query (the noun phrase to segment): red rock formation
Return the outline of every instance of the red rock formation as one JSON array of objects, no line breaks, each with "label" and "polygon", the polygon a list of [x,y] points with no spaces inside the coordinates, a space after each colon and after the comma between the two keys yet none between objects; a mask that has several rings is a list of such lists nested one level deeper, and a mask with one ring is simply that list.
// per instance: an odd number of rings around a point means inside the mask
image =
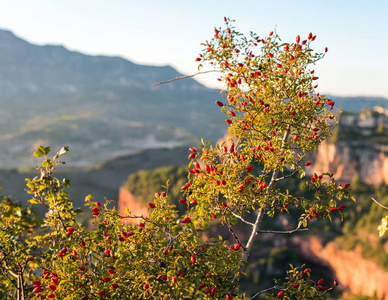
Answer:
[{"label": "red rock formation", "polygon": [[[141,216],[142,215],[147,216],[149,215],[148,210],[148,206],[144,205],[138,201],[137,202],[137,197],[131,193],[125,188],[120,186],[119,193],[118,206],[118,210],[120,215],[123,216],[127,215],[129,209],[131,215]],[[130,223],[136,222],[137,219],[127,218],[128,219],[123,219],[123,223],[128,224],[132,224]]]},{"label": "red rock formation", "polygon": [[335,179],[344,182],[351,182],[354,176],[358,174],[362,182],[372,185],[377,186],[384,182],[388,185],[388,159],[386,146],[374,144],[362,144],[360,143],[352,144],[344,142],[339,142],[335,144],[331,144],[327,142],[323,142],[315,153],[310,156],[309,160],[313,163],[311,167],[306,170],[310,175],[314,173],[320,174],[324,172],[329,172],[333,174]]},{"label": "red rock formation", "polygon": [[313,260],[317,260],[321,263],[323,262],[332,269],[340,284],[344,289],[348,290],[353,294],[358,294],[366,296],[372,296],[376,295],[376,299],[383,300],[388,300],[388,273],[380,268],[377,264],[370,260],[364,259],[358,251],[347,251],[340,248],[338,244],[332,242],[324,246],[319,239],[314,237],[306,239],[299,237],[294,237],[294,242],[300,245],[303,255]]}]

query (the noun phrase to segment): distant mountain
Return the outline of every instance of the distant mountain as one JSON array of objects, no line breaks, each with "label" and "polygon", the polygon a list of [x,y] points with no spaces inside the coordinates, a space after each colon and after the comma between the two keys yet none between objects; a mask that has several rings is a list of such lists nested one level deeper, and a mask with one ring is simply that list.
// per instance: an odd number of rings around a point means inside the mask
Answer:
[{"label": "distant mountain", "polygon": [[[76,166],[88,166],[116,156],[131,153],[139,149],[198,144],[200,137],[213,141],[224,135],[226,128],[225,117],[213,103],[221,97],[218,91],[207,88],[191,78],[176,81],[153,87],[153,83],[168,80],[182,75],[169,66],[162,67],[138,65],[119,57],[93,56],[67,50],[62,46],[39,46],[31,44],[17,37],[10,31],[0,30],[0,144],[0,168],[17,167],[35,164],[31,155],[39,144],[59,149],[64,145],[71,146],[67,161]],[[388,104],[388,100],[383,98],[343,98],[332,96],[338,105],[348,111],[356,111],[364,107],[370,108],[378,104]]]},{"label": "distant mountain", "polygon": [[117,155],[133,152],[139,149],[197,143],[201,135],[206,139],[215,140],[226,131],[225,118],[214,103],[220,96],[218,91],[207,88],[190,78],[152,87],[153,83],[171,79],[182,75],[169,66],[161,67],[138,65],[119,57],[92,56],[70,51],[62,46],[39,46],[31,44],[17,37],[9,31],[0,30],[0,124],[2,128],[0,135],[0,168],[27,164],[31,165],[31,154],[38,144],[51,145],[55,148],[59,148],[63,145],[70,145],[71,163],[79,165],[89,165]]}]

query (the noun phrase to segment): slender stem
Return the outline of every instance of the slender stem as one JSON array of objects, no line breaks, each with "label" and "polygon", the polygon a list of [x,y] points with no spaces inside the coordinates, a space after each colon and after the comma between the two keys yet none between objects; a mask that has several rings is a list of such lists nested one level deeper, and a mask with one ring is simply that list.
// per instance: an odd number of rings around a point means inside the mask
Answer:
[{"label": "slender stem", "polygon": [[204,71],[200,72],[190,75],[183,76],[172,79],[166,81],[162,81],[154,84],[151,85],[154,86],[155,86],[167,83],[178,80],[188,78],[193,77],[197,75],[208,73],[215,72],[221,72],[221,70],[207,70],[209,71]]},{"label": "slender stem", "polygon": [[245,220],[244,218],[237,214],[231,211],[231,212],[234,216],[242,221],[242,222],[251,226],[254,226],[254,224]]},{"label": "slender stem", "polygon": [[384,206],[378,202],[378,201],[373,198],[370,198],[381,207],[388,210],[388,207]]},{"label": "slender stem", "polygon": [[274,289],[278,289],[281,287],[277,286],[273,286],[273,287],[260,291],[257,293],[252,297],[249,299],[252,300],[254,299],[261,294],[268,292]]},{"label": "slender stem", "polygon": [[286,231],[280,231],[264,230],[259,230],[258,233],[264,233],[281,234],[288,234],[300,231],[305,231],[309,229],[307,228],[302,228],[302,229],[298,227],[298,228],[292,230]]},{"label": "slender stem", "polygon": [[235,233],[234,232],[230,224],[225,216],[224,217],[224,223],[227,225],[228,229],[238,243],[240,243],[239,239]]}]

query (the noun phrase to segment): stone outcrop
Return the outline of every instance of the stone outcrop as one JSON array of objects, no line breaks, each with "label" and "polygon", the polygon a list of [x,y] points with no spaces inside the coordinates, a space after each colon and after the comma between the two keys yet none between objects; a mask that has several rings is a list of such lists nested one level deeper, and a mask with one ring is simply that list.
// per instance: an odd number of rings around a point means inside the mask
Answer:
[{"label": "stone outcrop", "polygon": [[362,182],[372,185],[377,186],[383,183],[388,184],[388,146],[359,142],[340,142],[333,144],[324,141],[319,147],[317,151],[309,157],[312,163],[312,167],[305,171],[310,171],[310,174],[315,173],[320,174],[324,172],[329,172],[333,174],[335,179],[344,182],[351,182],[355,175],[359,175]]},{"label": "stone outcrop", "polygon": [[[147,216],[149,215],[148,210],[148,206],[145,205],[137,201],[137,197],[131,193],[124,187],[120,187],[119,192],[118,206],[118,210],[120,215],[123,216],[127,214],[128,210],[131,212],[131,215],[141,216],[142,215]],[[132,224],[130,223],[136,222],[137,219],[125,218],[127,219],[123,219],[123,223],[128,224]]]},{"label": "stone outcrop", "polygon": [[325,264],[332,269],[340,284],[340,288],[347,290],[353,294],[375,297],[380,300],[388,300],[388,273],[380,268],[377,264],[370,260],[364,259],[358,251],[347,251],[340,248],[338,244],[331,242],[324,246],[318,238],[307,238],[294,237],[293,242],[299,245],[304,256]]}]

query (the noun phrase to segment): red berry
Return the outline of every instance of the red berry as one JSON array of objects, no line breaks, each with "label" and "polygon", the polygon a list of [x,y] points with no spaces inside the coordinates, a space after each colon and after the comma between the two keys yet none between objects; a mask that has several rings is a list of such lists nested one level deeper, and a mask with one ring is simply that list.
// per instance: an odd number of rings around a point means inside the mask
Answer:
[{"label": "red berry", "polygon": [[299,286],[299,284],[295,283],[294,282],[293,286],[296,290]]},{"label": "red berry", "polygon": [[49,290],[54,291],[58,288],[54,285],[49,285],[48,289],[49,287]]},{"label": "red berry", "polygon": [[326,52],[328,52],[328,48],[326,46],[325,51]]},{"label": "red berry", "polygon": [[151,208],[155,208],[155,204],[153,203],[148,203],[148,206]]},{"label": "red berry", "polygon": [[296,38],[296,43],[299,43],[300,42],[300,38],[299,34]]},{"label": "red berry", "polygon": [[224,105],[222,102],[218,101],[214,102],[220,107],[223,107]]},{"label": "red berry", "polygon": [[240,249],[241,245],[241,243],[239,243],[234,246],[234,250],[237,251]]},{"label": "red berry", "polygon": [[27,259],[30,261],[34,261],[36,259],[32,256],[29,256]]},{"label": "red berry", "polygon": [[144,228],[145,224],[143,222],[139,222],[141,223],[138,223],[138,227],[140,228]]},{"label": "red berry", "polygon": [[311,269],[310,268],[306,268],[304,271],[304,274],[311,273]]},{"label": "red berry", "polygon": [[187,203],[186,202],[186,199],[180,199],[179,202],[183,204]]},{"label": "red berry", "polygon": [[108,269],[108,274],[113,275],[115,272],[113,269]]},{"label": "red berry", "polygon": [[284,293],[285,292],[281,291],[277,294],[277,298],[282,298],[284,294]]},{"label": "red berry", "polygon": [[112,284],[112,288],[116,289],[120,286],[118,284]]},{"label": "red berry", "polygon": [[320,278],[322,279],[318,280],[317,284],[320,285],[323,283],[324,279],[325,278]]},{"label": "red berry", "polygon": [[341,211],[347,207],[344,205],[342,205],[337,208],[337,209]]},{"label": "red berry", "polygon": [[146,290],[149,288],[149,284],[145,283],[143,286],[143,289]]},{"label": "red berry", "polygon": [[104,291],[100,291],[99,290],[98,295],[103,296],[107,293]]},{"label": "red berry", "polygon": [[43,291],[42,287],[39,285],[40,286],[36,286],[33,290],[32,292],[35,293],[39,293]]},{"label": "red berry", "polygon": [[53,293],[51,293],[47,295],[47,298],[51,299],[55,298],[55,294]]},{"label": "red berry", "polygon": [[104,277],[102,278],[104,282],[110,282],[111,280],[111,278],[109,277]]},{"label": "red berry", "polygon": [[310,166],[311,164],[311,162],[307,162],[306,161],[305,166]]},{"label": "red berry", "polygon": [[228,300],[232,300],[232,297],[230,293],[227,293],[226,295],[226,299]]},{"label": "red berry", "polygon": [[196,258],[193,254],[191,257],[191,261],[192,265],[195,265],[196,262]]},{"label": "red berry", "polygon": [[330,207],[330,212],[334,212],[338,209],[336,207],[332,207],[331,209]]}]

